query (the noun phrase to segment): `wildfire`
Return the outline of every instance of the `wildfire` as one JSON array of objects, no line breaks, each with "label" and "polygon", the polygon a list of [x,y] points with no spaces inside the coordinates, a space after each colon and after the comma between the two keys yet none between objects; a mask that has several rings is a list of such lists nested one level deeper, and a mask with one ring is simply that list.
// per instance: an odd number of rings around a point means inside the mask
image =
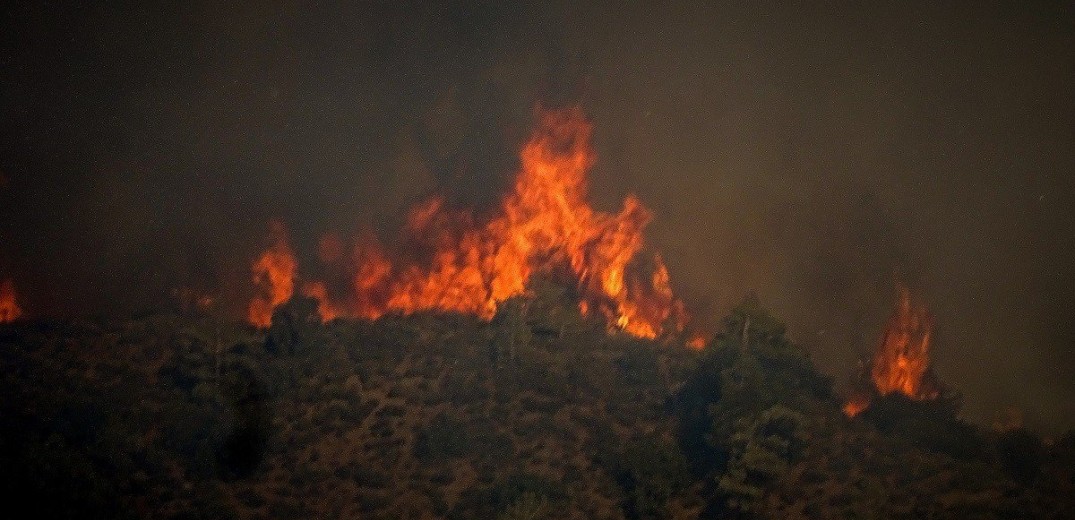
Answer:
[{"label": "wildfire", "polygon": [[254,263],[252,267],[254,285],[258,287],[260,293],[250,302],[248,310],[248,321],[258,327],[268,327],[271,321],[273,309],[291,298],[294,290],[294,281],[297,269],[297,262],[288,243],[287,234],[282,223],[275,221],[270,224],[270,246]]},{"label": "wildfire", "polygon": [[[520,168],[513,187],[490,218],[478,222],[470,212],[449,209],[442,198],[435,197],[412,208],[407,217],[399,254],[390,255],[372,234],[358,241],[350,259],[350,294],[342,300],[331,299],[325,283],[314,281],[303,284],[302,293],[319,300],[323,318],[346,316],[375,319],[387,313],[407,314],[422,310],[455,311],[492,319],[500,302],[524,293],[531,278],[537,274],[562,277],[577,286],[581,313],[598,313],[613,327],[639,337],[655,338],[670,327],[681,331],[687,318],[681,302],[673,296],[668,270],[660,256],[639,259],[644,246],[643,231],[653,215],[635,196],[627,197],[618,213],[597,212],[587,201],[587,173],[596,160],[590,144],[592,127],[579,108],[538,112],[538,126],[520,152]],[[289,300],[295,285],[296,264],[281,226],[273,229],[273,245],[254,263],[254,275],[262,293],[250,305],[250,322],[257,326],[267,326],[273,307]],[[323,262],[336,261],[343,257],[338,239],[326,237],[319,248]]]},{"label": "wildfire", "polygon": [[16,302],[16,296],[13,281],[9,279],[0,282],[0,323],[5,323],[13,321],[21,317],[23,312]]},{"label": "wildfire", "polygon": [[[896,310],[888,322],[883,337],[869,366],[869,378],[877,393],[883,396],[897,391],[914,400],[926,400],[935,398],[940,394],[931,376],[929,356],[933,319],[924,306],[915,307],[912,303],[909,291],[900,286]],[[859,393],[852,396],[843,407],[844,413],[852,417],[869,407],[871,399],[867,393]]]},{"label": "wildfire", "polygon": [[896,391],[916,400],[933,399],[939,394],[928,379],[930,339],[933,321],[932,317],[924,307],[913,308],[908,290],[901,287],[899,300],[896,311],[889,321],[881,344],[874,358],[871,374],[875,386],[882,396]]}]

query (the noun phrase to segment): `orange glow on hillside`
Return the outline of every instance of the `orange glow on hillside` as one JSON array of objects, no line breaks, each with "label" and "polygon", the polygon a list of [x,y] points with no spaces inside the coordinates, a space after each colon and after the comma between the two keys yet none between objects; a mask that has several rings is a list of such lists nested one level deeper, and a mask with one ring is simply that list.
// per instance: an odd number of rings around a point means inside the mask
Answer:
[{"label": "orange glow on hillside", "polygon": [[[587,199],[587,172],[596,159],[590,143],[592,126],[577,109],[538,112],[538,126],[520,151],[520,168],[513,187],[490,218],[480,222],[469,212],[447,208],[443,199],[436,196],[410,209],[402,233],[401,254],[390,255],[372,235],[357,242],[351,260],[352,279],[350,295],[332,301],[324,284],[309,281],[302,292],[321,301],[322,317],[346,316],[375,319],[387,313],[407,314],[423,310],[454,311],[491,319],[502,301],[524,293],[531,278],[538,274],[562,278],[578,288],[580,311],[602,316],[611,327],[642,338],[654,338],[671,329],[681,331],[687,318],[682,305],[673,295],[668,271],[660,256],[641,257],[644,246],[643,231],[653,215],[635,196],[628,196],[616,214],[593,210]],[[272,308],[288,299],[294,286],[294,259],[285,242],[277,241],[255,264],[253,272],[264,292],[251,303],[250,322],[265,327]],[[322,257],[336,257],[337,245],[323,240]]]},{"label": "orange glow on hillside", "polygon": [[6,279],[0,283],[0,323],[5,323],[13,321],[21,317],[23,312],[16,302],[16,294],[12,280]]}]

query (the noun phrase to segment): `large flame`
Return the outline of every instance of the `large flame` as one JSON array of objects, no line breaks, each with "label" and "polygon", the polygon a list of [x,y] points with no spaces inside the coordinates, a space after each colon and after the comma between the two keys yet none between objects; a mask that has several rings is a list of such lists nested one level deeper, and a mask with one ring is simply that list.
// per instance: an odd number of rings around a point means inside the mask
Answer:
[{"label": "large flame", "polygon": [[[878,394],[885,395],[897,392],[915,400],[926,400],[935,398],[940,394],[930,374],[930,339],[932,331],[933,319],[924,306],[913,306],[908,289],[900,287],[896,309],[888,322],[880,343],[870,365],[869,378]],[[854,416],[869,407],[871,398],[865,393],[856,393],[846,402],[843,409],[848,416]]]},{"label": "large flame", "polygon": [[896,311],[890,319],[880,346],[873,360],[871,372],[873,383],[882,396],[894,392],[899,392],[913,399],[921,400],[934,398],[939,394],[927,377],[930,366],[929,353],[933,319],[924,306],[916,307],[912,306],[909,290],[901,288]]},{"label": "large flame", "polygon": [[287,234],[282,223],[275,221],[270,224],[270,246],[254,263],[252,267],[254,285],[258,286],[259,292],[250,303],[248,309],[248,321],[254,325],[263,328],[269,326],[274,308],[290,299],[294,290],[294,281],[297,269],[297,262],[288,243]]},{"label": "large flame", "polygon": [[[658,255],[639,262],[644,245],[643,231],[653,214],[633,196],[628,196],[618,214],[595,211],[587,201],[587,172],[596,159],[590,144],[592,126],[578,109],[539,112],[539,125],[520,153],[520,168],[512,191],[505,195],[497,212],[481,223],[468,212],[448,209],[442,198],[433,198],[411,209],[407,217],[401,249],[407,254],[390,255],[372,235],[359,240],[351,260],[351,294],[341,301],[332,300],[324,282],[306,282],[301,292],[319,300],[322,317],[348,316],[375,319],[387,313],[410,313],[422,310],[453,311],[491,318],[502,301],[524,293],[531,278],[537,274],[568,277],[578,290],[582,313],[597,312],[613,327],[639,337],[654,338],[671,328],[682,330],[686,316],[681,303],[673,295],[666,266]],[[289,299],[294,286],[295,261],[285,241],[277,239],[254,265],[255,280],[265,289],[251,304],[250,323],[264,327],[273,307]],[[321,243],[322,257],[338,258],[336,239],[328,238]]]},{"label": "large flame", "polygon": [[0,282],[0,323],[5,323],[13,321],[21,317],[23,312],[16,302],[16,296],[13,281],[9,279]]}]

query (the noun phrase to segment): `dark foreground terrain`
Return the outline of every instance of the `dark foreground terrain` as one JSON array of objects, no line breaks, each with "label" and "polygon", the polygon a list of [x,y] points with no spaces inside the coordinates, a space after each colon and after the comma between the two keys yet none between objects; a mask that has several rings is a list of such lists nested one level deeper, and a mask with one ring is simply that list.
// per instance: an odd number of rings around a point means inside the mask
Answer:
[{"label": "dark foreground terrain", "polygon": [[94,320],[0,325],[0,476],[6,508],[35,512],[34,518],[699,518],[1075,518],[1075,434],[1045,441],[1027,430],[986,431],[958,420],[958,398],[950,394],[930,403],[887,397],[853,420],[843,415],[829,379],[816,372],[803,352],[785,338],[782,325],[749,300],[724,320],[724,331],[703,352],[693,352],[674,339],[654,343],[606,333],[555,296],[526,305],[511,303],[490,323],[462,316],[428,315],[318,324],[309,302],[296,301],[277,313],[267,334],[205,317],[158,314],[127,320]]}]

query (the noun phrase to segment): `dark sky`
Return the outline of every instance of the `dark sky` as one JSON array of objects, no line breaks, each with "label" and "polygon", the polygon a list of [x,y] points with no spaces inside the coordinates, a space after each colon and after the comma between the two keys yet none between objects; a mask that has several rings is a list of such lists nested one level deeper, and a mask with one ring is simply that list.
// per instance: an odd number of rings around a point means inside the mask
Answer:
[{"label": "dark sky", "polygon": [[455,203],[488,208],[513,175],[516,148],[529,131],[534,105],[581,104],[595,121],[598,161],[591,193],[598,207],[612,210],[631,191],[657,212],[648,241],[665,256],[678,290],[704,319],[717,317],[753,289],[828,373],[843,377],[874,347],[901,280],[936,314],[935,367],[941,380],[965,393],[967,416],[987,422],[998,409],[1015,406],[1046,432],[1075,427],[1075,109],[1075,9],[1072,2],[869,2],[867,7],[814,2],[704,2],[634,8],[589,2],[542,5],[495,2],[452,7],[390,4],[336,10],[293,1],[234,8],[196,1],[149,9],[146,2],[76,9],[25,2],[3,8],[0,45],[0,274],[14,278],[29,312],[37,315],[122,314],[161,304],[173,288],[188,285],[239,297],[248,287],[247,264],[263,243],[270,217],[288,223],[298,249],[311,258],[318,233],[392,228],[408,205],[433,192],[443,192]]}]

